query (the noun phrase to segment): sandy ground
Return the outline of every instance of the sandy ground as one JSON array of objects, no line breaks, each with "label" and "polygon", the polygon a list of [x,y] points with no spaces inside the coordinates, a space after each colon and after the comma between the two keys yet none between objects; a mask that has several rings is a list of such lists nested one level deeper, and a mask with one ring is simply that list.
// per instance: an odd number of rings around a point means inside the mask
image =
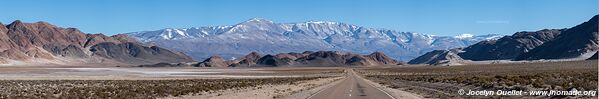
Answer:
[{"label": "sandy ground", "polygon": [[331,77],[329,78],[323,78],[312,80],[307,81],[303,81],[296,83],[292,84],[276,85],[264,85],[253,87],[241,89],[234,89],[224,90],[213,92],[207,92],[203,94],[190,95],[186,95],[178,97],[165,97],[165,99],[268,99],[272,98],[293,99],[303,99],[309,97],[313,93],[328,86],[337,82],[345,77]]},{"label": "sandy ground", "polygon": [[[294,68],[271,68],[273,69],[265,68],[250,68],[234,69],[212,68],[152,68],[110,67],[93,68],[79,67],[52,67],[48,68],[32,67],[0,67],[0,80],[149,80],[172,79],[211,79],[234,78],[263,78],[286,77],[298,77],[321,76],[330,76],[335,73],[326,73],[329,72],[334,72],[335,69],[310,68],[306,70],[297,70]],[[292,70],[294,72],[288,72]]]}]

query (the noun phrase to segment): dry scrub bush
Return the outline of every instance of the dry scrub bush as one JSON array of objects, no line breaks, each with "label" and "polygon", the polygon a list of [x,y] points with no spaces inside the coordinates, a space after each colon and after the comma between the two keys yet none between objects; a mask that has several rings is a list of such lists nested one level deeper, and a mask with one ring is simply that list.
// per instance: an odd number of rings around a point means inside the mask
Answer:
[{"label": "dry scrub bush", "polygon": [[101,99],[112,98],[124,98],[128,99],[137,98],[152,98],[172,96],[177,96],[193,94],[199,94],[206,92],[236,88],[254,87],[258,85],[269,84],[286,84],[299,81],[316,79],[320,77],[303,77],[299,78],[275,78],[253,79],[204,79],[182,80],[0,80],[0,98],[4,99],[5,98],[62,98],[72,99],[79,98],[97,98]]}]

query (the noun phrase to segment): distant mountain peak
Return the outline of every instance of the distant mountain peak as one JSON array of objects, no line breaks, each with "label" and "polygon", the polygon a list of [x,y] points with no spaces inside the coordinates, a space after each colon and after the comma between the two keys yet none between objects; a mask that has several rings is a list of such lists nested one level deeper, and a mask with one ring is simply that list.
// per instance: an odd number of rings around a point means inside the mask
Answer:
[{"label": "distant mountain peak", "polygon": [[20,20],[16,20],[11,23],[11,24],[15,24],[24,23]]},{"label": "distant mountain peak", "polygon": [[427,51],[438,49],[447,49],[451,48],[462,47],[473,44],[481,40],[487,40],[496,35],[468,36],[471,38],[458,39],[451,36],[435,36],[423,33],[407,32],[403,32],[394,30],[365,27],[330,21],[311,21],[291,23],[277,23],[261,18],[253,18],[243,22],[229,26],[223,26],[201,27],[182,29],[165,29],[153,31],[148,31],[125,33],[142,41],[148,43],[152,43],[185,52],[193,56],[197,59],[205,59],[209,57],[208,55],[220,55],[227,58],[241,56],[252,51],[268,54],[299,51],[331,50],[342,51],[361,54],[368,54],[377,51],[383,52],[396,59],[405,60],[413,58]]},{"label": "distant mountain peak", "polygon": [[322,21],[316,20],[313,20],[305,22],[306,23],[321,24],[338,24],[338,22],[330,21]]},{"label": "distant mountain peak", "polygon": [[13,27],[25,25],[24,24],[23,22],[19,20],[16,20],[6,26],[7,27]]},{"label": "distant mountain peak", "polygon": [[454,37],[456,38],[463,39],[472,38],[475,36],[472,34],[460,34]]},{"label": "distant mountain peak", "polygon": [[273,21],[268,20],[264,18],[254,17],[256,18],[252,18],[244,22],[264,22],[273,23]]}]

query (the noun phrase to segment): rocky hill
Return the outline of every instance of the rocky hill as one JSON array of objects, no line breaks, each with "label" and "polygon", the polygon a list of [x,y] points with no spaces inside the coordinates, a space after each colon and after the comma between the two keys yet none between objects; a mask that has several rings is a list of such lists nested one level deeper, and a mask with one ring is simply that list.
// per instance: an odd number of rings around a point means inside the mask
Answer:
[{"label": "rocky hill", "polygon": [[192,61],[190,57],[178,52],[174,52],[157,46],[146,46],[132,38],[126,35],[121,35],[107,36],[100,34],[86,34],[75,28],[63,28],[55,26],[46,22],[25,23],[18,20],[6,25],[0,24],[0,63],[7,65],[55,64],[62,65],[95,64],[150,64],[162,62],[187,62]]},{"label": "rocky hill", "polygon": [[457,49],[447,50],[437,50],[429,52],[423,55],[408,62],[408,64],[422,64],[441,65],[459,65],[466,62],[465,61],[465,60],[460,57],[457,53],[461,53],[462,51],[462,49],[458,48]]},{"label": "rocky hill", "polygon": [[342,66],[372,66],[395,65],[403,65],[404,63],[395,60],[387,56],[381,52],[376,52],[366,55],[353,54],[353,53],[337,51],[320,51],[314,52],[310,51],[306,51],[302,53],[281,53],[273,55],[269,54],[262,56],[256,52],[253,52],[243,57],[237,59],[231,60],[225,60],[219,56],[213,56],[201,62],[197,63],[173,63],[169,64],[165,63],[161,63],[152,65],[141,65],[141,67],[172,67],[181,66],[181,64],[190,64],[186,66],[203,67],[314,67],[325,66],[329,67]]}]

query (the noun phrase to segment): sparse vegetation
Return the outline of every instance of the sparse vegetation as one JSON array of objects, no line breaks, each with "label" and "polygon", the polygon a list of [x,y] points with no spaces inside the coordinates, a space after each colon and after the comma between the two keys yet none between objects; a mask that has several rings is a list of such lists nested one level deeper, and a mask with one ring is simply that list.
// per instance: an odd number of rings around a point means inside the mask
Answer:
[{"label": "sparse vegetation", "polygon": [[461,89],[484,90],[522,90],[526,91],[535,90],[571,90],[575,88],[577,90],[596,90],[597,86],[598,74],[596,61],[578,61],[576,62],[563,62],[541,63],[515,64],[476,65],[468,66],[434,67],[427,66],[423,67],[380,68],[370,69],[362,69],[358,71],[369,79],[388,85],[393,88],[400,89],[404,89],[411,92],[423,94],[427,97],[432,98],[467,97],[457,95],[457,90]]},{"label": "sparse vegetation", "polygon": [[67,98],[71,99],[76,98],[94,98],[105,99],[110,98],[141,99],[184,95],[197,94],[235,88],[244,88],[267,84],[286,84],[300,81],[316,79],[322,77],[297,77],[293,78],[275,78],[253,79],[201,79],[179,80],[0,80],[0,98],[11,98],[9,99],[18,98]]}]

